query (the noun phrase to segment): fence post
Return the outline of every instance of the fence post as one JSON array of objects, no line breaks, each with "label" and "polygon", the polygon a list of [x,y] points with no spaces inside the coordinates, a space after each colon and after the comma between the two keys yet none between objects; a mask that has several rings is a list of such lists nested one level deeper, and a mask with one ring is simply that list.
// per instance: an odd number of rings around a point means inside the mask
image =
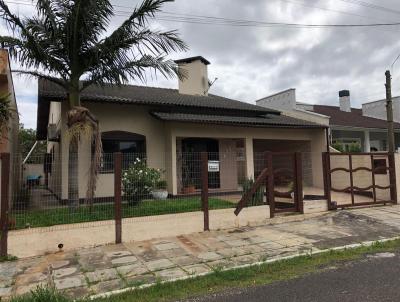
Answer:
[{"label": "fence post", "polygon": [[10,166],[10,153],[0,153],[1,163],[1,194],[0,217],[0,227],[1,231],[0,244],[0,256],[5,258],[8,254],[8,223],[9,201],[9,188]]},{"label": "fence post", "polygon": [[121,192],[122,160],[122,153],[120,152],[116,152],[118,153],[114,153],[114,195],[115,217],[115,243],[119,245],[122,241],[122,224],[121,201]]},{"label": "fence post", "polygon": [[209,231],[209,214],[208,193],[208,153],[206,152],[201,152],[201,187],[202,189],[201,194],[202,208],[204,215],[204,231]]},{"label": "fence post", "polygon": [[396,204],[398,203],[397,196],[396,176],[396,169],[395,160],[395,156],[393,152],[389,152],[388,156],[389,168],[389,173],[390,191],[391,199],[395,205]]},{"label": "fence post", "polygon": [[267,186],[266,186],[268,194],[268,200],[270,208],[270,218],[272,218],[275,216],[275,212],[274,187],[274,177],[272,159],[272,153],[270,152],[266,152],[266,160],[268,172],[267,181]]},{"label": "fence post", "polygon": [[297,211],[301,213],[304,213],[303,194],[303,180],[302,159],[302,154],[299,152],[295,152],[295,181],[296,185],[295,189],[296,191],[296,195]]},{"label": "fence post", "polygon": [[328,204],[328,210],[333,210],[333,208],[331,200],[331,181],[330,162],[330,153],[328,152],[324,152],[323,154],[322,152],[323,168],[324,188],[324,194]]}]

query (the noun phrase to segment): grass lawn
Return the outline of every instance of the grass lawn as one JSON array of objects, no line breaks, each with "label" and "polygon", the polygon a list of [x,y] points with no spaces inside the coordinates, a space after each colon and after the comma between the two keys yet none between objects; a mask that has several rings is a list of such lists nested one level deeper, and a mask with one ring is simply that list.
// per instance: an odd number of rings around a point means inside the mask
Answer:
[{"label": "grass lawn", "polygon": [[[40,227],[64,224],[109,220],[114,218],[114,204],[96,204],[91,211],[87,206],[82,205],[76,209],[71,209],[67,207],[63,207],[43,210],[28,210],[22,213],[16,213],[12,216],[15,220],[17,229],[26,228],[29,224],[29,227]],[[125,203],[122,206],[122,214],[123,218],[159,215],[177,213],[192,212],[201,210],[201,204],[200,197],[181,198],[162,200],[144,200],[135,205],[129,205]],[[235,204],[221,199],[213,198],[209,198],[209,209],[216,209],[233,208]]]},{"label": "grass lawn", "polygon": [[[168,302],[198,296],[215,293],[223,290],[268,284],[279,281],[297,278],[309,273],[314,273],[322,270],[329,266],[336,264],[342,264],[349,261],[362,259],[366,255],[381,252],[400,250],[400,239],[383,243],[378,243],[368,247],[362,247],[340,251],[332,251],[327,253],[310,256],[301,256],[287,260],[278,261],[273,263],[226,271],[216,271],[209,275],[182,281],[162,284],[160,283],[148,288],[134,290],[109,298],[92,300],[96,302],[104,302],[108,301],[119,302]],[[12,302],[32,302],[47,301],[24,298],[12,300]],[[53,301],[73,301],[59,299]]]}]

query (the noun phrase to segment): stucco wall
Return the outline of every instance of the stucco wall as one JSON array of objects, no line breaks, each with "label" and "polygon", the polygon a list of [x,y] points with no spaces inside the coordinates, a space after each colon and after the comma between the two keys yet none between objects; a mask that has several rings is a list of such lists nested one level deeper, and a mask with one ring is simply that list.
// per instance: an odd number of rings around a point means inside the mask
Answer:
[{"label": "stucco wall", "polygon": [[[53,157],[52,160],[51,171],[48,175],[48,186],[53,193],[57,196],[61,198],[61,194],[62,192],[61,188],[62,166],[62,156],[61,154],[62,150],[62,146],[59,142],[47,141],[47,153],[51,153]],[[49,124],[55,124],[57,131],[61,132],[62,124],[62,102],[50,102],[49,120]]]},{"label": "stucco wall", "polygon": [[199,60],[188,63],[179,63],[179,69],[185,74],[185,78],[179,79],[179,92],[183,94],[200,95],[208,95],[208,72],[207,67],[204,63]]},{"label": "stucco wall", "polygon": [[10,153],[10,161],[11,169],[9,185],[10,194],[19,189],[22,170],[21,169],[21,165],[22,159],[20,154],[18,138],[19,126],[19,118],[18,109],[15,96],[13,81],[10,65],[8,53],[7,49],[0,49],[0,94],[5,95],[9,95],[11,114],[11,118],[8,124],[2,131],[0,138],[0,153],[3,152]]},{"label": "stucco wall", "polygon": [[[9,248],[10,254],[20,257],[30,257],[58,251],[57,247],[59,243],[64,243],[64,250],[69,250],[86,247],[90,247],[107,244],[115,242],[115,234],[114,221],[105,221],[84,223],[41,228],[37,228],[34,230],[23,230],[11,231],[9,234]],[[189,212],[191,213],[174,214],[123,219],[122,224],[122,238],[123,242],[143,240],[149,240],[155,238],[162,238],[186,234],[202,232],[204,228],[204,217],[202,212]],[[209,210],[210,230],[227,229],[238,227],[265,224],[270,217],[269,205],[244,208],[237,218],[234,214],[234,209]]]},{"label": "stucco wall", "polygon": [[263,107],[281,110],[285,110],[290,111],[295,109],[296,105],[296,90],[294,89],[289,89],[263,98],[256,101],[256,104]]},{"label": "stucco wall", "polygon": [[[165,129],[164,122],[157,120],[149,114],[149,108],[144,106],[121,105],[103,104],[83,103],[96,117],[99,121],[101,132],[113,131],[117,130],[131,132],[140,134],[146,137],[146,150],[147,162],[150,167],[157,168],[165,170],[165,158],[166,154],[165,139]],[[79,186],[79,190],[80,198],[85,197],[86,191],[86,177],[88,173],[90,161],[90,155],[91,148],[87,143],[83,142],[80,146],[79,163],[79,175],[80,179]],[[96,192],[96,196],[113,196],[114,190],[113,174],[99,174],[99,181]]]},{"label": "stucco wall", "polygon": [[[271,139],[288,141],[293,140],[300,140],[309,141],[311,145],[310,159],[313,167],[313,176],[312,174],[313,185],[317,187],[323,187],[323,178],[321,153],[326,151],[326,139],[324,129],[291,129],[269,128],[260,128],[240,127],[207,125],[200,124],[180,123],[174,122],[166,125],[169,130],[167,132],[169,137],[166,139],[172,141],[172,144],[176,146],[176,139],[180,137],[200,137],[234,139],[245,139],[246,159],[246,163],[248,176],[254,175],[253,154],[253,139]],[[172,183],[177,181],[172,179],[177,177],[176,171],[170,175]],[[177,186],[174,186],[173,194],[177,194]]]},{"label": "stucco wall", "polygon": [[[362,109],[363,115],[376,118],[385,120],[387,119],[386,106],[386,100],[380,100],[378,101],[371,102],[363,104],[362,105]],[[393,113],[394,121],[399,122],[400,122],[400,97],[394,97],[393,100]]]},{"label": "stucco wall", "polygon": [[[313,170],[313,182],[315,186],[322,187],[322,168],[321,153],[327,150],[324,129],[295,129],[261,128],[222,126],[175,122],[167,123],[157,120],[149,114],[149,108],[144,106],[84,103],[99,120],[101,132],[115,130],[132,132],[146,136],[146,143],[147,161],[149,166],[166,170],[165,176],[167,180],[169,193],[178,194],[177,165],[177,137],[200,137],[221,139],[223,150],[230,147],[226,144],[233,139],[241,139],[245,140],[246,158],[246,170],[248,177],[254,174],[252,147],[253,139],[298,140],[310,141],[311,147],[311,159]],[[62,102],[61,127],[62,138],[60,143],[61,161],[60,166],[62,171],[61,176],[62,198],[66,199],[68,195],[68,142],[66,138],[66,128],[65,113],[68,109],[67,102]],[[90,148],[89,144],[82,142],[79,148],[79,196],[84,199],[86,192],[86,178],[88,174],[90,161]],[[113,174],[100,174],[96,193],[97,197],[113,196]],[[235,187],[231,176],[225,178],[227,186]]]}]

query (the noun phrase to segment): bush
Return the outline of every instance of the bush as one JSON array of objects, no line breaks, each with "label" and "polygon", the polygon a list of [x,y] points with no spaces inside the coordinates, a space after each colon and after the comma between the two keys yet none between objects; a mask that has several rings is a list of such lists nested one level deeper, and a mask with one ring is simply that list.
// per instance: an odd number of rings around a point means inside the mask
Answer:
[{"label": "bush", "polygon": [[362,151],[361,146],[359,143],[352,143],[349,148],[349,152],[356,153],[358,153]]},{"label": "bush", "polygon": [[165,190],[167,188],[167,184],[166,180],[161,180],[157,182],[156,185],[155,189]]},{"label": "bush", "polygon": [[[254,206],[261,205],[263,204],[263,200],[264,190],[262,186],[259,186],[261,187],[257,190],[248,203],[247,206]],[[254,184],[256,182],[251,178],[246,178],[243,182],[242,186],[243,186],[243,196],[249,191]]]},{"label": "bush", "polygon": [[136,203],[144,199],[149,198],[151,190],[156,187],[156,186],[160,181],[162,171],[158,169],[150,168],[146,165],[146,162],[137,158],[133,164],[123,174],[122,180],[123,188],[124,195],[128,202],[132,203]]},{"label": "bush", "polygon": [[339,142],[336,142],[332,144],[332,147],[338,151],[341,152],[345,152],[343,144]]},{"label": "bush", "polygon": [[9,302],[71,302],[71,300],[66,297],[54,289],[55,288],[38,286],[35,290],[33,290],[28,294],[12,298]]}]

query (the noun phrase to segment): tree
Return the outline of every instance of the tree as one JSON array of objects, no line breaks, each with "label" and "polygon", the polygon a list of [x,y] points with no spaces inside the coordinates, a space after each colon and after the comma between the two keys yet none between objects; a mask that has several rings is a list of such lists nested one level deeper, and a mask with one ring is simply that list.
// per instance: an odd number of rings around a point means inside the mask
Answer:
[{"label": "tree", "polygon": [[68,197],[71,203],[79,205],[77,157],[79,140],[83,133],[90,133],[90,139],[94,140],[95,152],[90,169],[90,176],[88,182],[87,200],[92,200],[96,185],[96,179],[100,165],[102,149],[97,119],[85,108],[81,107],[80,93],[91,84],[103,85],[107,83],[119,85],[133,79],[145,81],[147,68],[166,77],[181,76],[174,62],[165,58],[170,52],[187,50],[187,46],[179,37],[176,31],[159,31],[149,29],[149,19],[154,17],[160,11],[163,4],[174,0],[145,0],[138,6],[133,9],[129,17],[109,35],[104,37],[114,14],[114,10],[109,0],[37,0],[36,11],[38,16],[20,18],[11,12],[4,0],[0,0],[0,15],[14,32],[14,36],[0,36],[0,43],[9,48],[11,57],[19,61],[25,69],[18,72],[53,81],[65,89],[69,104],[68,121],[69,132]]},{"label": "tree", "polygon": [[[37,140],[36,139],[36,130],[27,128],[24,128],[24,124],[20,124],[19,127],[19,138],[20,152],[23,160],[28,154],[34,145]],[[39,141],[31,155],[31,159],[39,158],[42,160],[44,155],[47,151],[46,144],[44,141]]]}]

